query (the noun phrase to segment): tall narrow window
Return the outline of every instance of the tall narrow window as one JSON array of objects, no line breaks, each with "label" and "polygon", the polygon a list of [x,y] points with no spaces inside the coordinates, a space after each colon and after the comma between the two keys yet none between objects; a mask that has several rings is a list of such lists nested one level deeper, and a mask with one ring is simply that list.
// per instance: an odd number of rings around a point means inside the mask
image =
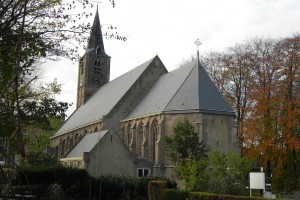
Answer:
[{"label": "tall narrow window", "polygon": [[61,149],[60,154],[62,157],[65,153],[65,140],[62,140],[61,143]]},{"label": "tall narrow window", "polygon": [[70,150],[72,148],[74,144],[73,141],[73,137],[71,137],[70,140]]},{"label": "tall narrow window", "polygon": [[131,130],[130,132],[131,127],[130,123],[127,127],[127,145],[129,146],[131,142],[132,139],[131,134]]},{"label": "tall narrow window", "polygon": [[152,158],[154,162],[156,159],[156,143],[158,140],[158,124],[156,120],[154,122],[153,120],[152,127]]},{"label": "tall narrow window", "polygon": [[139,143],[140,150],[139,155],[140,153],[140,157],[142,157],[142,150],[143,136],[143,128],[142,123],[140,123],[138,131],[139,133],[139,141],[140,145]]},{"label": "tall narrow window", "polygon": [[67,152],[70,148],[70,137],[68,135],[66,145],[66,150]]},{"label": "tall narrow window", "polygon": [[100,68],[101,62],[99,61],[95,61],[94,72],[95,73],[101,73],[101,66]]}]

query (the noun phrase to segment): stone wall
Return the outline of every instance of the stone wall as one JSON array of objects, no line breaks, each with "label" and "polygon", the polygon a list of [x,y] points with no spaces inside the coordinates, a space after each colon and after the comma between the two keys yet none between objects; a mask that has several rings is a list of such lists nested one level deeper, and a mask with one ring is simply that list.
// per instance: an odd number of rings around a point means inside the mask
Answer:
[{"label": "stone wall", "polygon": [[101,175],[113,174],[118,175],[123,175],[134,176],[136,175],[134,163],[134,156],[132,155],[118,135],[110,132],[108,132],[99,142],[92,150],[90,153],[86,153],[84,158],[85,162],[85,168],[91,176],[97,177]]},{"label": "stone wall", "polygon": [[[123,121],[119,133],[129,150],[138,157],[148,159],[153,162],[152,175],[165,175],[171,177],[175,175],[172,173],[173,166],[167,158],[163,142],[163,137],[173,135],[173,127],[177,125],[177,123],[187,118],[194,127],[195,132],[199,135],[199,141],[202,141],[210,147],[210,151],[220,151],[224,153],[232,152],[239,153],[238,141],[234,116],[200,113],[186,113],[170,114],[166,115],[162,114],[158,114],[150,116],[145,116],[140,118]],[[158,139],[154,142],[153,130],[154,122],[157,123],[158,133]],[[140,127],[143,127],[143,136],[140,133]],[[140,142],[142,136],[145,143]],[[145,151],[145,146],[149,148]],[[147,151],[148,155],[145,154]]]}]

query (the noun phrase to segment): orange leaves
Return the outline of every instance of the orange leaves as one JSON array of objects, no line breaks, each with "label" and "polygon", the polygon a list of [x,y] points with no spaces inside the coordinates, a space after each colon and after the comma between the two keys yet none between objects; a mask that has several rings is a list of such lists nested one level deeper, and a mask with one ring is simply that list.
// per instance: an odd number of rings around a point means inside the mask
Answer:
[{"label": "orange leaves", "polygon": [[[226,52],[222,54],[218,54],[218,58],[213,63],[214,68],[222,68],[227,74],[219,75],[215,75],[223,78],[221,81],[222,88],[220,89],[236,110],[237,114],[237,120],[239,127],[239,136],[241,144],[244,148],[244,154],[248,156],[255,157],[261,161],[262,166],[268,159],[272,164],[275,169],[280,159],[282,163],[280,168],[289,162],[291,152],[296,152],[300,151],[299,145],[300,129],[300,34],[291,37],[278,39],[270,39],[256,38],[231,48]],[[219,73],[217,70],[211,74]]]}]

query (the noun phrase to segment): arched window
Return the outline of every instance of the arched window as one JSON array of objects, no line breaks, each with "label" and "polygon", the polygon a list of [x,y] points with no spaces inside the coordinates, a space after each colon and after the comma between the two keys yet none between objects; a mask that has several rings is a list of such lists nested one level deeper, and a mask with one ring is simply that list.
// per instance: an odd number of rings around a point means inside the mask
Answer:
[{"label": "arched window", "polygon": [[131,126],[132,125],[128,124],[126,132],[127,132],[127,146],[129,146],[131,142],[132,138],[131,131],[130,132]]},{"label": "arched window", "polygon": [[75,139],[75,144],[78,140],[78,134],[76,132]]},{"label": "arched window", "polygon": [[94,132],[98,132],[98,127],[96,127],[94,131]]},{"label": "arched window", "polygon": [[70,137],[68,135],[66,145],[66,150],[69,150],[70,148]]},{"label": "arched window", "polygon": [[100,73],[101,72],[100,61],[95,61],[94,72],[95,73]]},{"label": "arched window", "polygon": [[152,124],[151,128],[152,127],[151,131],[152,137],[152,158],[154,162],[156,159],[156,143],[158,140],[158,124],[156,120],[155,119],[152,123]]},{"label": "arched window", "polygon": [[73,146],[73,137],[71,137],[70,140],[70,150]]},{"label": "arched window", "polygon": [[61,149],[60,154],[62,157],[65,153],[65,140],[62,140],[61,143]]},{"label": "arched window", "polygon": [[142,148],[143,138],[144,140],[143,135],[143,127],[141,122],[139,125],[138,131],[139,139],[139,148],[140,146],[139,150],[140,148],[139,153],[140,157],[142,157]]}]

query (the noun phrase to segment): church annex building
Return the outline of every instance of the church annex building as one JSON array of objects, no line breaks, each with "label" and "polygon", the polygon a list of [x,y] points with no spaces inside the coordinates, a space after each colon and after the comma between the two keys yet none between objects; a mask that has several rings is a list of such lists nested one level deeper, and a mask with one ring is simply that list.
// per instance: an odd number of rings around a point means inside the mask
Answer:
[{"label": "church annex building", "polygon": [[51,138],[51,147],[53,147],[58,158],[64,165],[86,169],[91,175],[96,177],[102,175],[109,174],[135,176],[172,176],[172,166],[166,155],[163,142],[163,137],[172,135],[172,128],[180,121],[186,118],[193,124],[200,139],[213,150],[217,150],[225,153],[232,152],[239,153],[235,114],[218,90],[199,61],[194,62],[170,72],[166,68],[158,56],[154,57],[110,82],[110,57],[105,53],[99,17],[97,10],[86,50],[79,62],[77,97],[77,108],[74,112]]}]

